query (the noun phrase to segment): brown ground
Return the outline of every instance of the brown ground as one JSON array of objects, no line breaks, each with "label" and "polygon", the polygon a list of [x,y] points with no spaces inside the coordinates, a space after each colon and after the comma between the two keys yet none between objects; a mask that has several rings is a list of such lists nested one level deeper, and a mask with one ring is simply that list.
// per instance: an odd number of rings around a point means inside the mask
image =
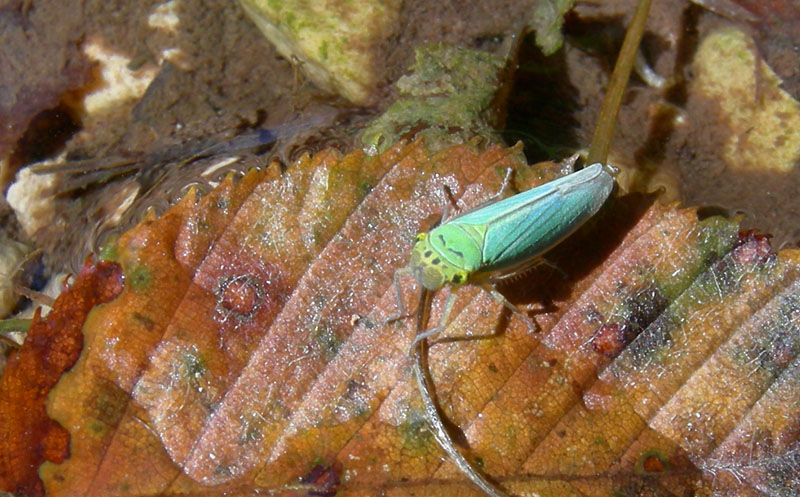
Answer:
[{"label": "brown ground", "polygon": [[[126,183],[136,182],[149,191],[130,211],[122,227],[139,218],[148,205],[163,206],[181,194],[183,186],[195,180],[210,160],[180,165],[176,158],[197,153],[210,143],[222,142],[254,127],[277,130],[293,136],[274,150],[289,159],[299,151],[331,145],[347,148],[356,129],[393,99],[392,81],[405,72],[413,57],[413,48],[423,41],[442,41],[497,51],[504,37],[514,34],[534,2],[490,1],[460,3],[435,1],[407,2],[402,13],[400,35],[388,41],[377,65],[384,82],[381,102],[375,109],[356,109],[311,87],[289,62],[278,56],[233,0],[180,0],[181,28],[168,43],[184,50],[188,64],[184,67],[165,63],[141,100],[93,122],[84,121],[77,100],[97,83],[97,75],[79,47],[88,40],[102,39],[112,51],[128,55],[136,64],[151,65],[166,42],[147,25],[147,16],[159,2],[5,0],[0,8],[0,156],[11,154],[10,166],[0,183],[5,188],[15,170],[66,150],[69,160],[88,160],[87,171],[112,159],[135,164],[112,178],[105,171],[89,177],[72,175],[65,183],[59,220],[32,241],[55,255],[53,264],[80,260],[110,228],[104,222],[108,206]],[[654,1],[643,48],[657,73],[679,78],[679,83],[666,93],[648,87],[634,78],[620,114],[614,157],[624,164],[650,163],[666,169],[678,187],[669,194],[691,204],[706,204],[746,214],[746,224],[774,234],[779,244],[800,241],[800,204],[796,196],[797,172],[790,178],[763,173],[720,179],[718,147],[723,135],[712,103],[693,100],[687,91],[691,59],[698,41],[713,25],[732,22],[700,8],[677,0]],[[567,49],[545,59],[529,47],[523,49],[508,121],[510,141],[535,135],[528,150],[531,159],[556,158],[588,144],[611,67],[634,2],[579,3],[566,22]],[[768,12],[756,12],[761,21],[744,24],[753,34],[765,58],[786,81],[785,89],[797,97],[800,78],[791,25],[774,26],[781,5]],[[665,103],[685,112],[691,125],[678,130],[670,129]],[[265,162],[264,150],[249,151],[235,167],[242,169]],[[3,203],[0,212],[6,230],[16,233],[14,220]]]}]

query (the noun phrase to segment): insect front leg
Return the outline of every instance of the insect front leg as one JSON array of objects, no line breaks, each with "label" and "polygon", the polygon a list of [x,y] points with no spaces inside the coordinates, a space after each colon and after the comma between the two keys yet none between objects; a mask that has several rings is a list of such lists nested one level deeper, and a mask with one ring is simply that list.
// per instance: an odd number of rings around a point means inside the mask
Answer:
[{"label": "insect front leg", "polygon": [[400,284],[400,278],[411,274],[410,269],[406,267],[396,271],[393,278],[393,284],[395,292],[397,312],[391,315],[385,320],[383,324],[386,325],[410,316],[405,314],[405,307],[402,295],[402,290]]},{"label": "insect front leg", "polygon": [[439,222],[440,224],[446,221],[450,216],[450,209],[453,208],[457,211],[459,210],[458,203],[454,196],[452,191],[446,183],[442,187],[444,194],[447,199],[442,208],[442,214],[441,218]]},{"label": "insect front leg", "polygon": [[471,209],[467,210],[467,212],[471,212],[475,210],[480,209],[481,207],[495,203],[503,197],[510,183],[511,177],[513,173],[513,168],[507,168],[500,189],[490,197],[477,206]]},{"label": "insect front leg", "polygon": [[513,173],[513,169],[509,167],[506,169],[506,173],[502,182],[500,190],[489,198],[485,203],[491,203],[503,197],[510,183],[510,178]]},{"label": "insect front leg", "polygon": [[497,192],[477,206],[472,208],[459,207],[458,202],[454,197],[453,193],[447,185],[442,185],[449,202],[444,204],[442,217],[440,223],[445,223],[450,217],[450,209],[453,208],[457,211],[461,211],[462,214],[475,210],[481,207],[495,202],[503,197],[508,188],[513,171],[513,168],[507,168],[501,187]]},{"label": "insect front leg", "polygon": [[537,324],[525,313],[521,311],[518,307],[509,301],[490,283],[484,283],[480,285],[494,300],[502,304],[514,314],[518,316],[525,321],[532,333],[536,333],[539,329]]}]

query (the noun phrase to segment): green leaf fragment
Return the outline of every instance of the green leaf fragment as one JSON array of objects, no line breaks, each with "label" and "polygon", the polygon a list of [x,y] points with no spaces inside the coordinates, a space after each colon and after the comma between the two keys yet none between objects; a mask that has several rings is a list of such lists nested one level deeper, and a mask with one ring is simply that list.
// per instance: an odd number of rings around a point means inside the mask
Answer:
[{"label": "green leaf fragment", "polygon": [[501,83],[499,74],[505,65],[504,59],[499,56],[476,50],[440,44],[433,44],[417,48],[413,74],[401,77],[396,84],[401,96],[384,114],[369,125],[361,136],[362,143],[373,155],[381,152],[417,127],[427,128],[419,133],[425,135],[427,145],[434,150],[459,142],[463,142],[476,135],[485,137],[494,141],[498,139],[492,127],[491,103]]},{"label": "green leaf fragment", "polygon": [[540,0],[537,5],[533,13],[531,20],[531,27],[536,31],[536,42],[545,55],[551,55],[560,49],[563,43],[563,36],[561,32],[565,14],[573,7],[574,0]]}]

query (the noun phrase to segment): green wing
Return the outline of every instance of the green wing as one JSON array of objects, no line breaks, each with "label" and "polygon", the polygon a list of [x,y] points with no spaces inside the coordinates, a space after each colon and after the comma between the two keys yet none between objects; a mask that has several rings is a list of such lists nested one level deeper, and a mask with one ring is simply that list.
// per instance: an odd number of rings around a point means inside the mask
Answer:
[{"label": "green wing", "polygon": [[501,270],[542,254],[572,233],[599,210],[613,189],[614,179],[601,164],[595,164],[577,172],[450,220],[444,226],[458,227],[465,232],[473,232],[476,227],[485,228],[479,271]]}]

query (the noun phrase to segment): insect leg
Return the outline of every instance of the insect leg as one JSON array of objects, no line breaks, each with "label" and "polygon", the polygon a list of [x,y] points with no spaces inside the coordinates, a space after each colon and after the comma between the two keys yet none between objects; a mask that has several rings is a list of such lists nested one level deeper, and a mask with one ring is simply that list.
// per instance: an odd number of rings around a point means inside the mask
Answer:
[{"label": "insect leg", "polygon": [[503,197],[510,183],[510,179],[513,172],[513,168],[507,168],[500,190],[478,205],[470,208],[459,207],[458,202],[453,196],[453,193],[447,185],[443,185],[443,189],[445,190],[445,195],[448,197],[450,205],[445,204],[440,224],[446,222],[449,218],[449,210],[451,205],[462,215],[473,211],[487,205],[492,204]]},{"label": "insect leg", "polygon": [[487,200],[486,203],[491,203],[503,197],[510,183],[510,179],[513,172],[512,168],[508,167],[506,171],[500,190]]},{"label": "insect leg", "polygon": [[562,269],[559,265],[544,258],[541,258],[540,262],[541,264],[551,268],[558,272],[564,280],[569,280],[569,276],[564,269]]},{"label": "insect leg", "polygon": [[402,290],[400,286],[400,278],[410,274],[410,268],[403,268],[396,271],[393,278],[393,284],[395,292],[397,311],[396,313],[391,315],[385,320],[383,324],[386,325],[403,318],[408,317],[405,313],[405,307],[402,296]]},{"label": "insect leg", "polygon": [[501,303],[513,313],[525,321],[532,333],[538,332],[538,325],[515,305],[509,301],[492,285],[488,283],[485,283],[481,285],[484,290],[487,291],[494,300]]},{"label": "insect leg", "polygon": [[443,189],[448,201],[444,203],[440,224],[446,221],[449,217],[451,205],[455,207],[457,211],[458,209],[457,201],[456,201],[451,190],[448,185],[443,185]]},{"label": "insect leg", "polygon": [[446,327],[449,320],[449,317],[455,302],[456,294],[456,290],[452,288],[451,292],[447,298],[442,316],[438,325],[422,333],[416,335],[409,349],[409,354],[413,354],[415,348],[419,342],[428,338],[440,332]]}]

